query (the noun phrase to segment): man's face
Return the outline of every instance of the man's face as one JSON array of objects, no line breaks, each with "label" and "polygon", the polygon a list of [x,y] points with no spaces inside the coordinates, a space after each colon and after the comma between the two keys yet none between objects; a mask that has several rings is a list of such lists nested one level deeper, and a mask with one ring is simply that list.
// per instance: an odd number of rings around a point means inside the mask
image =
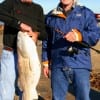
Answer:
[{"label": "man's face", "polygon": [[74,3],[74,0],[60,0],[60,2],[64,5],[69,5]]},{"label": "man's face", "polygon": [[32,0],[21,0],[21,2],[26,3],[32,3]]}]

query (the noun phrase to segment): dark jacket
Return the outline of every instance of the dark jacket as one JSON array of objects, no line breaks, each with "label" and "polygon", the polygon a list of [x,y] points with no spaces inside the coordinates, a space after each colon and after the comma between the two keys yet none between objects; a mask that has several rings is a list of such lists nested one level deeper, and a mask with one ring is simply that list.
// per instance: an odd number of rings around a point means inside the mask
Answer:
[{"label": "dark jacket", "polygon": [[33,3],[29,4],[19,2],[21,1],[19,0],[6,0],[0,4],[0,20],[4,22],[5,23],[4,32],[4,36],[3,40],[4,44],[5,45],[9,46],[13,48],[16,48],[16,44],[17,34],[20,29],[19,30],[19,26],[20,22],[22,22],[31,26],[33,30],[33,31],[37,31],[40,32],[39,39],[40,40],[44,40],[46,36],[46,34],[44,20],[43,10],[41,6],[37,4]]}]

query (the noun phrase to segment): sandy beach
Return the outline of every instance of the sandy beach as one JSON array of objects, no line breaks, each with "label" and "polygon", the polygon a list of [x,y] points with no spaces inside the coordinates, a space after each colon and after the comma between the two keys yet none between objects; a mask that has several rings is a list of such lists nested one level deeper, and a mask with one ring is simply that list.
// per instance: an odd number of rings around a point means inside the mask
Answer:
[{"label": "sandy beach", "polygon": [[[45,78],[43,74],[44,73],[41,73],[41,77],[37,88],[39,96],[39,100],[51,100],[51,94],[52,96],[51,92],[50,83],[50,79]],[[94,72],[99,73],[98,75],[100,76],[100,54],[97,54],[95,51],[91,50],[92,60],[93,68]],[[91,90],[90,94],[91,100],[100,100],[100,90],[95,88],[92,88],[91,86]],[[66,100],[75,100],[74,95],[73,89],[74,88],[70,87],[69,92],[66,98],[68,99]],[[39,56],[41,61],[41,41],[39,41],[37,45]],[[2,42],[2,38],[3,34],[1,30],[0,33],[0,53],[1,55],[2,47],[3,47]],[[93,48],[99,49],[100,51],[100,42]],[[15,100],[19,100],[17,95],[15,99]],[[100,81],[99,78],[98,81]],[[95,82],[94,84],[96,84]],[[100,84],[99,85],[100,87]]]}]

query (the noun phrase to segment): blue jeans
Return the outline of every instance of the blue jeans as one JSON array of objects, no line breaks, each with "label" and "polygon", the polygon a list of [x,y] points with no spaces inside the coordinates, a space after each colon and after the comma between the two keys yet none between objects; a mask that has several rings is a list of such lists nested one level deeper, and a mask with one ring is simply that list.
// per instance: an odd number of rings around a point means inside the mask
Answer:
[{"label": "blue jeans", "polygon": [[3,50],[2,53],[0,63],[0,100],[13,100],[14,99],[15,89],[15,84],[16,74],[15,70],[16,64],[16,57],[14,52],[12,51]]},{"label": "blue jeans", "polygon": [[90,100],[89,96],[90,88],[90,80],[89,82],[90,75],[90,71],[89,71],[85,69],[73,69],[65,67],[66,68],[60,69],[51,69],[51,80],[52,96],[52,100],[66,100],[66,95],[68,92],[69,85],[72,84],[74,89],[75,100]]}]

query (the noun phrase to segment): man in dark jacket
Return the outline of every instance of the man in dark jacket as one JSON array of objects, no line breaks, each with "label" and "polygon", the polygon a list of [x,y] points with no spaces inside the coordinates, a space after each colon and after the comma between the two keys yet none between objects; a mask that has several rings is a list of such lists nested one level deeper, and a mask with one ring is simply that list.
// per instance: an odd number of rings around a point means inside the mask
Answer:
[{"label": "man in dark jacket", "polygon": [[4,22],[4,28],[3,41],[3,45],[4,45],[1,57],[0,66],[0,100],[13,100],[15,92],[15,87],[14,87],[16,76],[15,68],[17,60],[16,52],[16,48],[17,36],[18,31],[27,32],[30,37],[32,37],[35,42],[39,39],[41,40],[45,39],[46,35],[45,29],[44,20],[43,10],[40,5],[33,3],[32,0],[4,0],[4,1],[0,3],[0,20]]}]

